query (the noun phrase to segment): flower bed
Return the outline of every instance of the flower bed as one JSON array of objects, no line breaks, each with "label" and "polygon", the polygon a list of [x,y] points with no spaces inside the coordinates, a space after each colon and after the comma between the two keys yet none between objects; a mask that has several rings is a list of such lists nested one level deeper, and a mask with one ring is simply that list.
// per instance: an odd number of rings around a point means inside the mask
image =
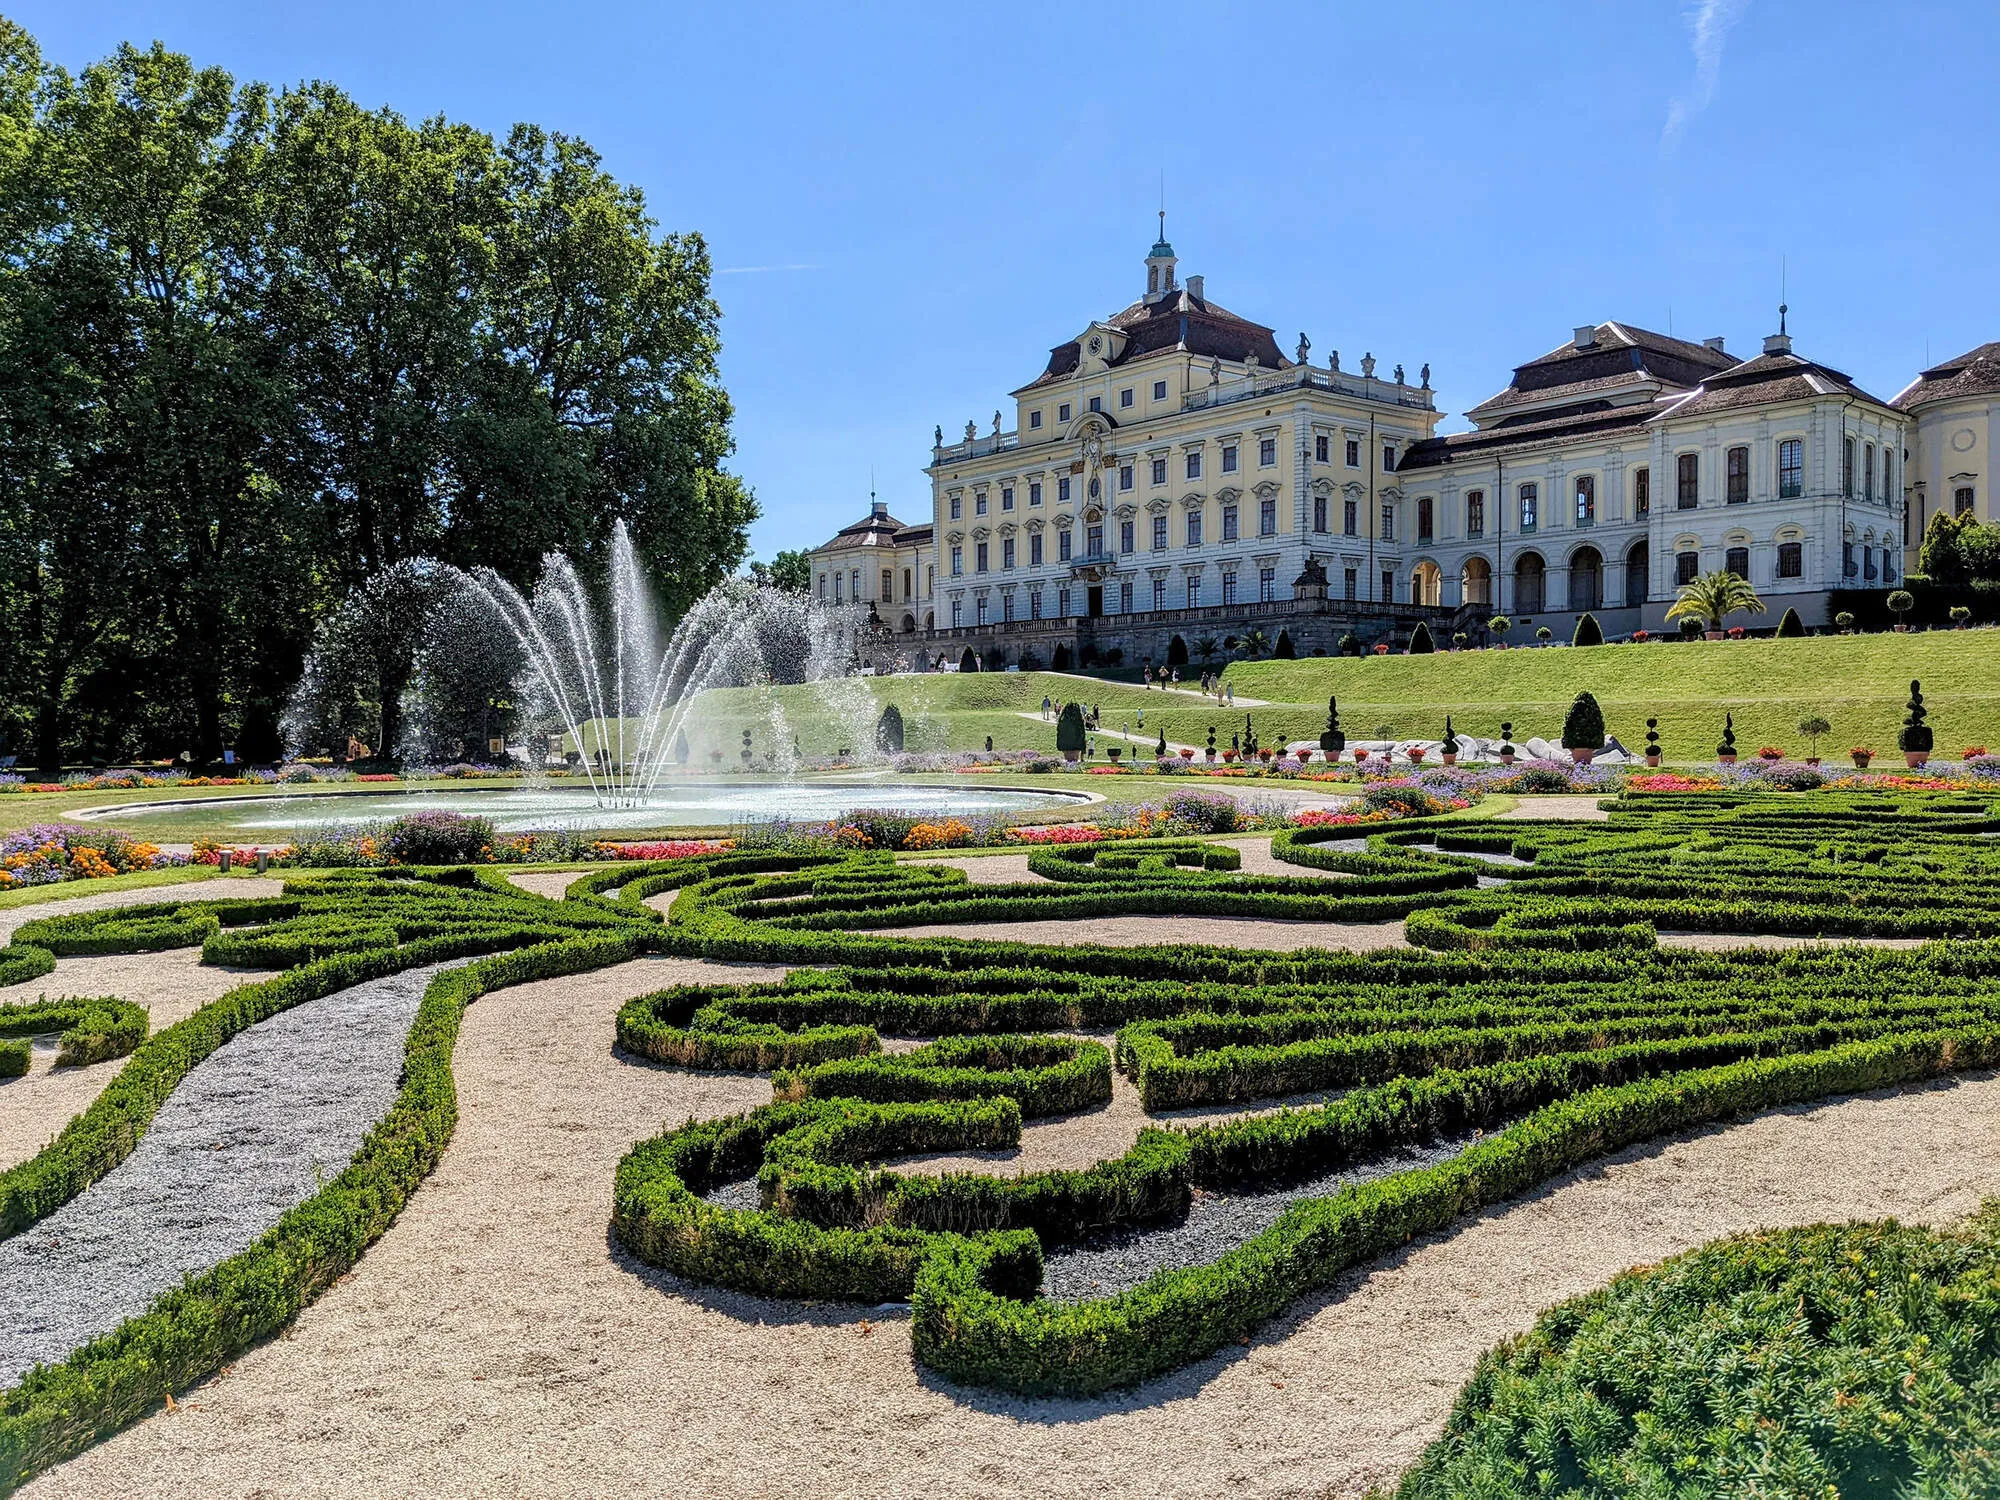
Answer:
[{"label": "flower bed", "polygon": [[177,867],[187,864],[185,857],[163,853],[156,845],[138,840],[116,829],[59,824],[38,824],[0,836],[0,890]]}]

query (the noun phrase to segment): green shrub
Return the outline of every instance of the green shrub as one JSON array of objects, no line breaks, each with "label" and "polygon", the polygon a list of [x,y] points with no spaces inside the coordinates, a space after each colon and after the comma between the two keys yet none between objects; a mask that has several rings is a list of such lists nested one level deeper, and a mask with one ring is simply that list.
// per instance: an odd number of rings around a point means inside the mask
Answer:
[{"label": "green shrub", "polygon": [[1575,647],[1599,646],[1604,644],[1604,636],[1601,627],[1594,614],[1586,611],[1578,618],[1571,644]]},{"label": "green shrub", "polygon": [[440,865],[475,861],[491,848],[495,831],[490,819],[438,810],[407,814],[390,822],[382,843],[391,858],[405,865]]},{"label": "green shrub", "polygon": [[1406,649],[1406,654],[1434,654],[1436,647],[1430,630],[1426,621],[1419,619],[1412,631]]},{"label": "green shrub", "polygon": [[1577,695],[1566,715],[1561,737],[1563,747],[1570,750],[1586,749],[1594,751],[1603,748],[1605,741],[1605,725],[1600,707],[1592,694],[1586,691]]},{"label": "green shrub", "polygon": [[1907,752],[1928,754],[1933,748],[1934,734],[1926,722],[1928,715],[1918,681],[1912,680],[1904,724],[1898,735],[1899,748]]},{"label": "green shrub", "polygon": [[1805,638],[1806,631],[1796,609],[1788,606],[1782,615],[1776,631],[1777,638],[1786,639]]}]

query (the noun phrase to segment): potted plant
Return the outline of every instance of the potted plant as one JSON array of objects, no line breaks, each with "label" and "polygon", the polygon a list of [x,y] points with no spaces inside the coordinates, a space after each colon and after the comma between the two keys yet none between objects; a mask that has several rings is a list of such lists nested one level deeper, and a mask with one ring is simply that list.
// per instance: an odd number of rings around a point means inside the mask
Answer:
[{"label": "potted plant", "polygon": [[1496,639],[1496,645],[1504,649],[1506,644],[1505,637],[1512,627],[1512,620],[1504,615],[1496,614],[1487,621],[1489,631]]},{"label": "potted plant", "polygon": [[1781,747],[1767,745],[1759,749],[1758,758],[1768,763],[1772,763],[1782,760],[1786,754]]},{"label": "potted plant", "polygon": [[1512,766],[1516,757],[1516,748],[1511,742],[1513,727],[1512,722],[1503,722],[1501,726],[1502,742],[1498,748],[1499,758],[1503,766]]},{"label": "potted plant", "polygon": [[1965,747],[1962,753],[1962,760],[1969,762],[1987,756],[1988,752],[1987,747],[1983,745]]},{"label": "potted plant", "polygon": [[1953,605],[1948,612],[1948,616],[1956,629],[1964,629],[1968,628],[1971,616],[1971,609],[1965,605]]},{"label": "potted plant", "polygon": [[1368,757],[1369,753],[1367,749],[1360,747],[1356,747],[1353,752],[1354,763],[1358,767],[1364,764]]},{"label": "potted plant", "polygon": [[1553,633],[1550,627],[1545,625],[1537,628],[1535,634],[1536,639],[1539,644],[1545,645],[1552,639]]},{"label": "potted plant", "polygon": [[1208,727],[1206,740],[1205,757],[1207,763],[1213,765],[1217,758],[1216,729],[1212,725]]},{"label": "potted plant", "polygon": [[1566,716],[1561,739],[1562,746],[1571,753],[1574,765],[1588,766],[1605,743],[1605,727],[1600,707],[1592,694],[1585,690],[1577,695]]},{"label": "potted plant", "polygon": [[1073,764],[1080,759],[1086,744],[1086,733],[1082,711],[1079,705],[1073,701],[1064,705],[1056,725],[1056,747],[1064,756],[1066,761]]},{"label": "potted plant", "polygon": [[1647,732],[1645,746],[1645,760],[1648,768],[1657,768],[1661,762],[1662,751],[1657,728],[1657,717],[1649,717],[1646,722]]},{"label": "potted plant", "polygon": [[1928,716],[1918,681],[1912,680],[1903,728],[1899,732],[1899,748],[1904,752],[1907,766],[1915,768],[1926,764],[1933,746],[1933,731],[1925,722]]},{"label": "potted plant", "polygon": [[1723,639],[1725,617],[1734,612],[1763,613],[1766,607],[1745,578],[1725,568],[1701,575],[1681,588],[1680,594],[1667,611],[1666,618],[1693,621],[1705,625],[1706,638],[1712,641]]},{"label": "potted plant", "polygon": [[1339,722],[1336,697],[1330,695],[1326,722],[1319,737],[1319,746],[1330,764],[1337,763],[1345,744],[1345,737]]},{"label": "potted plant", "polygon": [[1857,746],[1850,749],[1850,754],[1853,766],[1857,769],[1867,769],[1876,752],[1872,748]]},{"label": "potted plant", "polygon": [[1805,762],[1808,766],[1817,767],[1821,763],[1817,750],[1817,741],[1820,736],[1831,732],[1832,726],[1821,716],[1814,714],[1801,719],[1795,727],[1797,732],[1809,738],[1810,748]]},{"label": "potted plant", "polygon": [[1441,763],[1448,767],[1456,766],[1458,756],[1455,731],[1451,717],[1448,713],[1445,723],[1443,739],[1440,752]]},{"label": "potted plant", "polygon": [[1651,636],[1650,632],[1642,628],[1634,631],[1631,637],[1632,641],[1636,643],[1643,643],[1650,640]]},{"label": "potted plant", "polygon": [[1850,612],[1842,611],[1835,614],[1834,619],[1834,624],[1841,634],[1851,633],[1855,624],[1855,616]]},{"label": "potted plant", "polygon": [[1274,753],[1270,747],[1260,746],[1256,752],[1261,762],[1268,766]]},{"label": "potted plant", "polygon": [[1898,633],[1905,633],[1908,629],[1906,617],[1910,610],[1914,608],[1915,601],[1911,592],[1899,589],[1889,592],[1886,601],[1887,606],[1898,617],[1894,629]]},{"label": "potted plant", "polygon": [[1183,746],[1177,752],[1180,759],[1184,762],[1190,762],[1195,752],[1193,748]]},{"label": "potted plant", "polygon": [[1730,640],[1742,640],[1746,638],[1747,632],[1746,627],[1740,626],[1731,626],[1724,633],[1726,638]]},{"label": "potted plant", "polygon": [[1107,756],[1114,765],[1118,763],[1123,753],[1123,747],[1119,746],[1109,746],[1107,749]]},{"label": "potted plant", "polygon": [[1717,748],[1718,763],[1725,765],[1734,765],[1738,759],[1733,726],[1733,713],[1725,713],[1725,726],[1721,740]]},{"label": "potted plant", "polygon": [[1221,752],[1222,758],[1226,764],[1233,764],[1238,758],[1238,751],[1232,748]]},{"label": "potted plant", "polygon": [[1428,749],[1421,744],[1413,743],[1402,748],[1408,762],[1413,765],[1422,764]]},{"label": "potted plant", "polygon": [[1454,650],[1464,650],[1469,642],[1469,635],[1465,632],[1461,631],[1453,633],[1452,640]]}]

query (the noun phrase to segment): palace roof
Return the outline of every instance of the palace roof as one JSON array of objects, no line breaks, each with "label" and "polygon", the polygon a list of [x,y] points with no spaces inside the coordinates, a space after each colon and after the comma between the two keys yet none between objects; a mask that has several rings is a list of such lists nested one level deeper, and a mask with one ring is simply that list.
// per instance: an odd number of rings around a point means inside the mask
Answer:
[{"label": "palace roof", "polygon": [[[1113,369],[1163,351],[1181,352],[1204,359],[1218,358],[1235,363],[1246,363],[1252,354],[1263,367],[1276,370],[1288,364],[1275,342],[1274,329],[1248,320],[1183,288],[1154,302],[1138,301],[1103,321],[1126,335],[1122,348],[1107,361]],[[1069,378],[1081,364],[1082,352],[1078,339],[1052,348],[1046,370],[1022,391]]]},{"label": "palace roof", "polygon": [[2000,392],[2000,342],[1990,342],[1925,370],[1889,403],[1898,409],[1908,411],[1936,401]]},{"label": "palace roof", "polygon": [[929,543],[933,534],[933,526],[929,523],[909,527],[888,514],[885,508],[877,508],[861,520],[840,530],[831,540],[814,550],[822,553],[870,548],[901,548]]}]

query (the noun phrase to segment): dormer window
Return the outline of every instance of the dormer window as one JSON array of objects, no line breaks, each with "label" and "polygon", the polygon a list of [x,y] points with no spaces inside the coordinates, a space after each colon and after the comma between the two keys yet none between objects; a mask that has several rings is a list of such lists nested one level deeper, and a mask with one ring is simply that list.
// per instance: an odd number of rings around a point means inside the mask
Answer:
[{"label": "dormer window", "polygon": [[1158,401],[1163,401],[1167,399],[1167,381],[1159,380],[1154,382],[1153,391],[1153,400]]},{"label": "dormer window", "polygon": [[1043,413],[1037,408],[1029,413],[1029,429],[1039,429],[1042,425]]}]

